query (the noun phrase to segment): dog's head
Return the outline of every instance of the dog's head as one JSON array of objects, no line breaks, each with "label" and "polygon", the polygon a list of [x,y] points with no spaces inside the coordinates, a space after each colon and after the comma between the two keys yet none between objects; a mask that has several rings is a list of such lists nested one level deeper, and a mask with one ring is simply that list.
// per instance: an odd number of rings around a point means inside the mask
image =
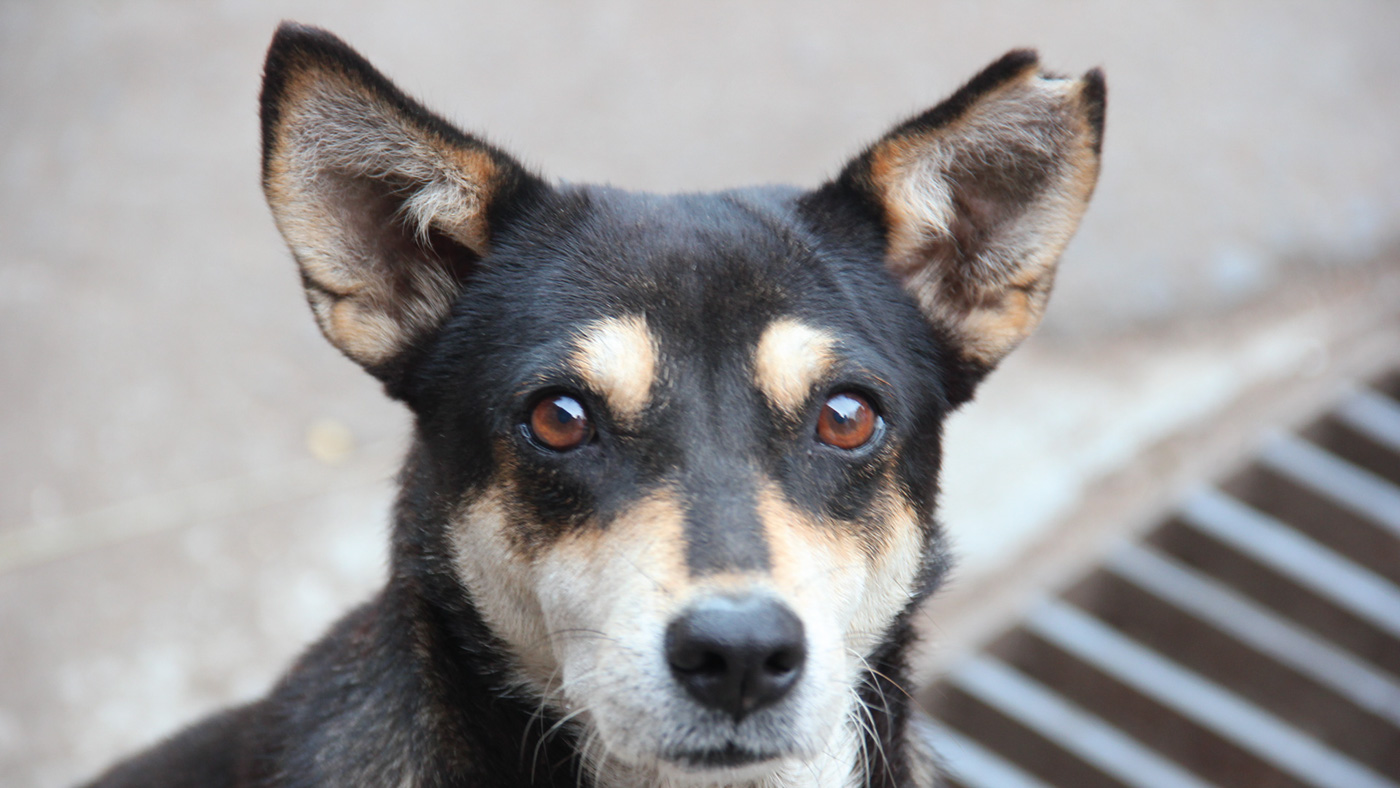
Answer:
[{"label": "dog's head", "polygon": [[816,191],[768,189],[670,197],[546,183],[502,152],[420,108],[340,41],[318,30],[286,26],[269,52],[263,99],[265,189],[279,227],[297,259],[314,314],[330,342],[383,381],[417,416],[417,449],[407,478],[452,581],[508,654],[514,678],[581,726],[603,768],[660,772],[680,784],[759,779],[848,750],[861,735],[857,693],[913,608],[940,581],[946,560],[934,510],[942,418],[1039,322],[1059,255],[1078,223],[1096,179],[1104,98],[1100,75],[1065,80],[1043,75],[1032,52],[1011,52],[935,109],[901,124]]}]

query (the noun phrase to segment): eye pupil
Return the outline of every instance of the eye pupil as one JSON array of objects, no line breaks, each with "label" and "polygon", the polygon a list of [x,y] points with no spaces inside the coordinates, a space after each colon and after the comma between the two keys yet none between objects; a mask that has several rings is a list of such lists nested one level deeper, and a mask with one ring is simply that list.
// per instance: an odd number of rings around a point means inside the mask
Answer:
[{"label": "eye pupil", "polygon": [[530,421],[530,430],[533,437],[542,444],[550,448],[561,451],[575,448],[588,440],[592,434],[592,428],[583,405],[576,399],[566,394],[543,397],[532,409]]},{"label": "eye pupil", "polygon": [[838,448],[849,450],[857,448],[867,443],[873,436],[879,421],[872,406],[862,397],[853,393],[839,393],[828,399],[824,405],[818,419],[817,436],[820,441]]},{"label": "eye pupil", "polygon": [[550,403],[554,412],[554,416],[560,425],[566,425],[581,417],[581,415],[568,405],[573,404],[571,400],[566,400],[563,402],[557,400]]}]

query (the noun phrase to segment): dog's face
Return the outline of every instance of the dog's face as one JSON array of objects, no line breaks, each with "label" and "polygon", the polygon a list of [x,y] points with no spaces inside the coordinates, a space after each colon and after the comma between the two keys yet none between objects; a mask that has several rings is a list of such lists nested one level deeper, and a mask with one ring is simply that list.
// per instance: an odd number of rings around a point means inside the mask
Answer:
[{"label": "dog's face", "polygon": [[1045,78],[1027,52],[1006,56],[944,104],[894,130],[818,191],[756,190],[708,195],[661,196],[546,184],[499,151],[452,128],[412,103],[339,41],[319,31],[284,27],[270,51],[264,97],[264,184],[280,228],[298,259],[314,313],[329,339],[412,407],[419,424],[412,482],[432,504],[434,542],[459,589],[509,655],[513,677],[581,727],[598,768],[664,775],[678,785],[759,780],[790,770],[834,769],[821,785],[848,780],[861,733],[856,689],[907,614],[941,579],[945,552],[933,518],[941,420],[1039,320],[1060,250],[1074,229],[1095,181],[1103,104],[1102,81]]},{"label": "dog's face", "polygon": [[941,352],[918,314],[890,280],[841,290],[840,278],[863,276],[799,225],[787,196],[645,197],[587,188],[551,196],[548,226],[500,238],[475,284],[472,304],[458,307],[416,374],[433,393],[420,409],[428,442],[448,454],[469,446],[476,466],[451,524],[455,566],[482,613],[520,659],[522,674],[593,726],[609,756],[633,763],[659,759],[683,771],[725,766],[772,769],[772,759],[809,757],[823,750],[850,711],[858,673],[897,615],[937,576],[942,554],[931,516],[940,418],[949,406],[937,362]]}]

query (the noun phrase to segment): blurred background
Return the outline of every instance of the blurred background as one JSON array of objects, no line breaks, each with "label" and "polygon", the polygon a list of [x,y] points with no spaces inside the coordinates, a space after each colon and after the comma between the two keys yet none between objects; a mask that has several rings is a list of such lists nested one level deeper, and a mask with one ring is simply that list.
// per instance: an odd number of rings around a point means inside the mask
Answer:
[{"label": "blurred background", "polygon": [[[1027,552],[1099,521],[1130,529],[1194,479],[1226,467],[1272,425],[1286,425],[1397,357],[1400,260],[1400,5],[1390,2],[929,2],[457,2],[0,2],[0,784],[64,786],[218,706],[261,694],[302,646],[383,580],[390,480],[404,446],[409,420],[362,372],[320,339],[259,191],[256,104],[263,50],[281,18],[329,27],[427,105],[559,179],[674,192],[778,181],[814,186],[895,121],[934,103],[1010,47],[1035,46],[1049,68],[1075,74],[1102,65],[1110,94],[1102,180],[1085,222],[1066,255],[1044,327],[950,424],[944,517],[963,557],[949,606],[989,579],[1019,573]],[[956,650],[962,629],[934,618],[933,640]]]}]

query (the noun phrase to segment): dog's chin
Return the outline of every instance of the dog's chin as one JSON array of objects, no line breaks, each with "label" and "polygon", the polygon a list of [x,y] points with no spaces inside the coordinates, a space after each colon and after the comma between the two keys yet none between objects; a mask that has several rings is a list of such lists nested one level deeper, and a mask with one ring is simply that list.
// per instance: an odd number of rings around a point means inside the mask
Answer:
[{"label": "dog's chin", "polygon": [[729,745],[719,749],[674,751],[664,755],[658,762],[658,770],[668,785],[693,785],[697,786],[740,785],[758,783],[771,776],[791,757],[791,753],[755,750],[738,745]]},{"label": "dog's chin", "polygon": [[763,725],[766,731],[760,735],[750,731],[708,729],[703,725],[685,731],[689,736],[676,731],[669,736],[661,731],[651,730],[652,736],[643,735],[645,742],[630,738],[609,742],[610,737],[605,735],[598,737],[605,754],[603,761],[631,774],[650,774],[653,778],[645,781],[683,788],[709,788],[713,786],[744,786],[768,784],[774,776],[811,757],[812,753],[791,735],[777,734],[774,728],[787,727],[779,725]]}]

